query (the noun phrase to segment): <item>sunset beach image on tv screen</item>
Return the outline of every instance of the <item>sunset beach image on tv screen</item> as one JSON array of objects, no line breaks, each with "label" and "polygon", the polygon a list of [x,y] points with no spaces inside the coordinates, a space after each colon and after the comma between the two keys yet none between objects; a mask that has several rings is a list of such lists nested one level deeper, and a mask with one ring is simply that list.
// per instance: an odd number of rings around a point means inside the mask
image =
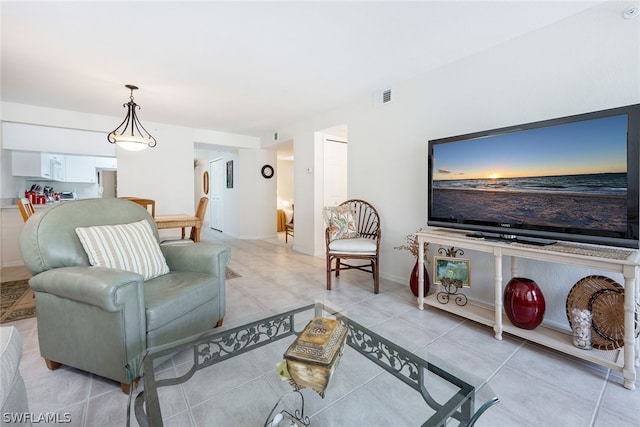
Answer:
[{"label": "sunset beach image on tv screen", "polygon": [[608,117],[529,130],[513,132],[474,139],[434,144],[432,155],[432,180],[431,213],[434,218],[456,219],[460,222],[486,220],[498,223],[540,225],[571,229],[607,230],[624,232],[627,225],[627,115],[617,115]]}]

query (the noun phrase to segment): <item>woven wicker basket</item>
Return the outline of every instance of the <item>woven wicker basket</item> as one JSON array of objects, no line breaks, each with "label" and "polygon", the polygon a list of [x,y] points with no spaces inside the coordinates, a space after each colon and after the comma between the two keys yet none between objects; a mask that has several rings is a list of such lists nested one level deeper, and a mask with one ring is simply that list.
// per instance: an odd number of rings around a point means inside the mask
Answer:
[{"label": "woven wicker basket", "polygon": [[[566,304],[566,313],[570,324],[573,331],[572,312],[573,308],[592,311],[592,332],[591,336],[593,348],[601,350],[612,350],[623,347],[624,343],[624,288],[613,280],[604,276],[592,275],[583,278],[576,283],[569,292]],[[640,332],[638,320],[638,307],[636,307],[635,316],[635,334],[637,337]]]}]

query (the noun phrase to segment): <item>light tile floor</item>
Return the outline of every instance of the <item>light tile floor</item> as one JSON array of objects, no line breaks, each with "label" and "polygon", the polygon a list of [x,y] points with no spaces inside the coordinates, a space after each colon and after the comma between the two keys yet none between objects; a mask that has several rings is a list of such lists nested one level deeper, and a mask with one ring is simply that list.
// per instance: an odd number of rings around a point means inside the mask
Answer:
[{"label": "light tile floor", "polygon": [[[507,335],[500,341],[495,340],[491,329],[434,309],[418,310],[409,287],[381,279],[381,294],[373,295],[370,275],[356,271],[343,272],[331,291],[325,291],[324,258],[308,256],[292,251],[292,243],[284,244],[284,238],[271,240],[237,240],[209,230],[203,230],[203,241],[220,242],[233,248],[230,267],[242,276],[227,282],[227,310],[224,327],[230,327],[289,308],[323,299],[348,310],[349,316],[425,358],[428,353],[457,364],[462,369],[486,379],[500,401],[479,419],[479,426],[640,426],[640,380],[635,391],[623,388],[621,374]],[[186,386],[165,397],[167,404],[163,411],[166,426],[262,426],[269,408],[254,407],[252,397],[283,390],[270,363],[280,360],[286,343],[270,346],[258,357],[252,353],[232,359],[214,372],[202,371]],[[31,413],[70,413],[72,426],[126,426],[128,398],[114,382],[68,367],[49,372],[39,354],[36,319],[13,322],[23,335],[24,351],[20,369],[26,383]],[[420,425],[413,417],[417,406],[411,389],[397,389],[384,375],[374,376],[370,364],[346,353],[324,399],[308,397],[307,408],[313,426],[393,425],[398,426]],[[159,375],[168,375],[186,370],[185,355],[179,354],[158,368]],[[2,269],[3,278],[24,275],[24,269]],[[214,405],[220,408],[212,415]]]}]

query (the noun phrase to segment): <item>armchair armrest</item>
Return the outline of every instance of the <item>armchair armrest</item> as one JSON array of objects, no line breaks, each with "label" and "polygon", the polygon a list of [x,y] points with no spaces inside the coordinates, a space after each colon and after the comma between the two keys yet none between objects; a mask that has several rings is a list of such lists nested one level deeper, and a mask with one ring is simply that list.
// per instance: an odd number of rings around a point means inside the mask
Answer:
[{"label": "armchair armrest", "polygon": [[28,284],[37,292],[41,292],[99,307],[110,312],[120,311],[125,303],[134,301],[144,307],[143,280],[142,275],[122,270],[99,267],[76,266],[72,267],[57,268],[45,271],[31,278]]},{"label": "armchair armrest", "polygon": [[67,365],[127,384],[130,380],[126,369],[126,365],[134,366],[133,374],[138,375],[136,360],[140,358],[146,346],[146,327],[144,284],[142,275],[122,270],[100,267],[75,266],[55,268],[41,272],[30,279],[29,283],[35,292],[38,318],[38,336],[41,356],[50,361]]},{"label": "armchair armrest", "polygon": [[161,245],[161,249],[171,271],[183,271],[194,272],[212,275],[218,277],[225,277],[225,268],[230,260],[230,249],[225,246],[215,244],[203,243],[196,243],[185,245]]}]

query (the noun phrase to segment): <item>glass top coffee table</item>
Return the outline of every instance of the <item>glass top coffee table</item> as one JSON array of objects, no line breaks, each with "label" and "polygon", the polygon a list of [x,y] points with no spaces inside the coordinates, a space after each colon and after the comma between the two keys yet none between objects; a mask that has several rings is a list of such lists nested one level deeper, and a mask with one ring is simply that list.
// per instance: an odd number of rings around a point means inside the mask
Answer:
[{"label": "glass top coffee table", "polygon": [[[135,398],[135,416],[140,426],[186,425],[229,426],[290,426],[288,419],[293,419],[297,426],[343,426],[380,424],[426,426],[443,426],[452,418],[461,426],[473,425],[480,415],[498,401],[486,383],[446,362],[430,356],[421,358],[349,318],[346,311],[340,312],[320,302],[268,317],[226,330],[215,329],[193,340],[151,350],[144,359],[144,389]],[[341,320],[348,329],[344,353],[327,387],[324,399],[308,387],[297,393],[289,382],[282,381],[276,369],[286,350],[310,321],[317,316]],[[153,370],[154,363],[172,357],[179,360],[174,367]]]}]

